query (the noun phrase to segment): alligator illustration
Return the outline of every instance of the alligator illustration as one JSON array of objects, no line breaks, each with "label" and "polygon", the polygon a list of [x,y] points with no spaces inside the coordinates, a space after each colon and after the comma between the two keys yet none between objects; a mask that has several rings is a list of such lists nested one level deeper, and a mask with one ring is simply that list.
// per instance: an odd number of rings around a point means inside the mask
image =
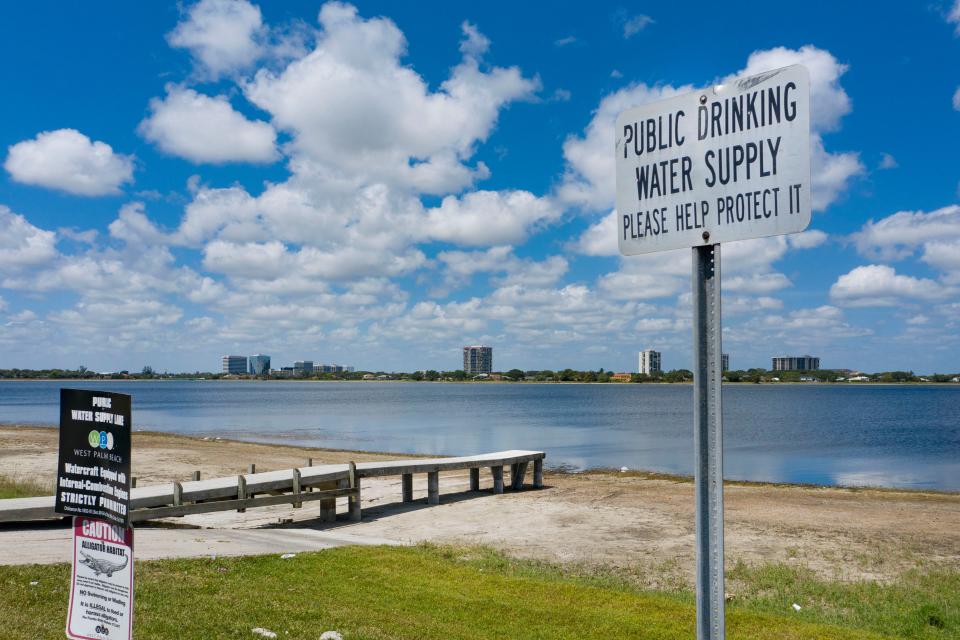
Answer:
[{"label": "alligator illustration", "polygon": [[113,573],[121,570],[127,566],[128,558],[125,556],[122,562],[111,562],[108,560],[97,559],[82,551],[79,552],[82,557],[81,563],[91,568],[94,572],[95,576],[102,574],[106,574],[107,578],[112,577]]}]

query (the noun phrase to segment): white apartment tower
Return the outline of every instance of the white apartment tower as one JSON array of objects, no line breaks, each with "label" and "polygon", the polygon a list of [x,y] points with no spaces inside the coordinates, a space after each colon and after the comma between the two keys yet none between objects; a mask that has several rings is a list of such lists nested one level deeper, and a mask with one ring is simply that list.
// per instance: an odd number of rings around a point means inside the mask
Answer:
[{"label": "white apartment tower", "polygon": [[661,353],[652,349],[647,349],[639,352],[639,373],[642,374],[652,375],[661,372]]},{"label": "white apartment tower", "polygon": [[492,372],[492,364],[493,360],[492,347],[480,345],[463,347],[463,370],[467,375],[488,374]]}]

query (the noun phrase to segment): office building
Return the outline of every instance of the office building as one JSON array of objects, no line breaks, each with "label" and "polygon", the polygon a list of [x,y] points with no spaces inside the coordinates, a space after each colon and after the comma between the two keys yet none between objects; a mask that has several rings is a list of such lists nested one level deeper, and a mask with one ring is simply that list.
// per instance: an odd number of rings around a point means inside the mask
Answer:
[{"label": "office building", "polygon": [[463,371],[469,375],[487,374],[491,373],[493,360],[492,351],[492,347],[478,345],[473,346],[465,346],[463,349]]},{"label": "office building", "polygon": [[353,372],[354,367],[335,364],[326,364],[316,363],[313,367],[314,373],[328,373],[339,374],[347,372]]},{"label": "office building", "polygon": [[299,375],[312,375],[314,372],[314,365],[313,361],[305,360],[300,361],[295,361],[293,366],[293,370],[294,374]]},{"label": "office building", "polygon": [[271,362],[270,355],[256,354],[249,357],[249,364],[248,373],[252,375],[259,376],[269,375]]},{"label": "office building", "polygon": [[721,359],[722,371],[730,371],[730,359],[729,354],[723,353],[721,355]]},{"label": "office building", "polygon": [[222,373],[227,374],[231,374],[242,375],[247,373],[248,367],[247,356],[226,355],[222,357]]},{"label": "office building", "polygon": [[808,355],[802,356],[784,356],[772,358],[773,371],[804,371],[817,370],[821,367],[819,358]]},{"label": "office building", "polygon": [[639,353],[639,374],[653,375],[661,372],[661,353],[652,349],[647,349]]}]

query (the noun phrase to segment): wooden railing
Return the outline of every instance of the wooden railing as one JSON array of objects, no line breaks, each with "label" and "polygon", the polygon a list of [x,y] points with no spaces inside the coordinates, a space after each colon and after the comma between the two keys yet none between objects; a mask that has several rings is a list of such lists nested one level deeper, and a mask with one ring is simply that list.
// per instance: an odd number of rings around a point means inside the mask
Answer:
[{"label": "wooden railing", "polygon": [[[540,488],[543,484],[543,452],[514,450],[472,456],[322,465],[312,466],[311,460],[306,467],[256,473],[253,464],[247,474],[202,480],[196,472],[193,480],[131,489],[131,522],[231,510],[244,511],[248,508],[284,504],[299,508],[305,502],[320,500],[320,521],[336,520],[336,498],[348,497],[348,518],[354,522],[361,519],[361,479],[401,475],[402,501],[413,501],[413,474],[427,474],[428,504],[440,504],[439,475],[440,471],[470,470],[470,490],[479,490],[481,468],[490,468],[493,480],[493,493],[504,493],[504,467],[511,468],[510,487],[515,490],[522,488],[529,463],[533,463],[533,487]],[[0,522],[21,522],[59,517],[53,512],[54,496],[0,500]]]}]

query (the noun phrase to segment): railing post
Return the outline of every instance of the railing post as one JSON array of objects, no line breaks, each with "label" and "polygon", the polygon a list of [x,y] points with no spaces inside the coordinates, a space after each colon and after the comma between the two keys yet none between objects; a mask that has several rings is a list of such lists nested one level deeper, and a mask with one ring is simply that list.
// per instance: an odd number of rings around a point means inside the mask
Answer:
[{"label": "railing post", "polygon": [[[320,518],[321,522],[336,522],[336,498],[324,498],[320,500]],[[320,484],[317,488],[318,491],[324,491],[332,489],[337,489],[348,488],[349,484],[349,480],[345,478],[340,480]]]},{"label": "railing post", "polygon": [[503,473],[503,466],[501,465],[491,467],[491,471],[493,478],[493,494],[501,494],[504,492]]},{"label": "railing post", "polygon": [[301,492],[301,475],[299,469],[295,468],[292,471],[292,486],[294,499],[293,500],[293,508],[298,508],[302,507]]},{"label": "railing post", "polygon": [[[244,500],[247,498],[246,489],[246,481],[244,476],[241,474],[237,476],[237,500]],[[237,509],[238,513],[245,513],[246,509],[242,507]]]},{"label": "railing post", "polygon": [[479,468],[470,468],[470,491],[479,491],[480,485]]},{"label": "railing post", "polygon": [[512,476],[511,478],[513,490],[521,490],[523,487],[523,483],[528,463],[523,461],[522,463],[518,463],[512,466]]},{"label": "railing post", "polygon": [[437,505],[440,503],[439,494],[439,471],[432,471],[427,473],[428,494],[427,503],[431,505]]},{"label": "railing post", "polygon": [[350,488],[355,491],[348,497],[349,519],[352,521],[361,521],[361,508],[360,481],[357,472],[355,463],[350,460],[349,465],[348,477]]}]

